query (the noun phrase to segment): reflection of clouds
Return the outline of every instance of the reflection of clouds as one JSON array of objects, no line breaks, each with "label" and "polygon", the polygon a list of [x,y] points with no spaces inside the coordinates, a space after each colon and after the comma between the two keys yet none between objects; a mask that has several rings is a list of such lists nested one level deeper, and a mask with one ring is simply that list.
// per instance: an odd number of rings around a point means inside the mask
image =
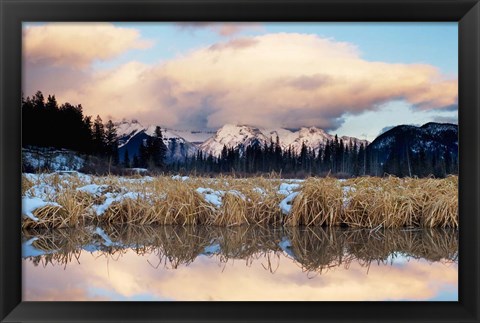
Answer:
[{"label": "reflection of clouds", "polygon": [[272,268],[276,268],[279,261],[279,265],[274,274],[264,268],[268,262],[266,258],[253,259],[248,267],[244,260],[230,261],[226,264],[218,264],[218,258],[200,256],[191,265],[167,270],[160,266],[157,270],[147,263],[147,259],[155,265],[158,261],[153,254],[143,257],[137,255],[131,250],[116,261],[82,252],[79,266],[75,262],[69,263],[65,270],[63,266],[34,267],[31,261],[24,260],[24,300],[99,300],[104,298],[88,291],[95,290],[104,290],[120,299],[129,298],[189,300],[428,300],[448,289],[456,297],[458,277],[456,264],[429,263],[422,260],[411,260],[398,266],[372,264],[368,269],[352,262],[349,268],[338,267],[316,276],[302,272],[296,263],[282,255],[279,259],[271,256]]},{"label": "reflection of clouds", "polygon": [[67,284],[65,289],[59,287],[58,285],[54,284],[49,287],[47,286],[42,286],[42,289],[30,288],[32,289],[24,289],[24,293],[23,296],[24,300],[33,301],[60,301],[64,300],[73,301],[83,301],[87,300],[92,301],[109,301],[110,299],[100,296],[93,295],[89,294],[87,290],[81,287],[69,288]]}]

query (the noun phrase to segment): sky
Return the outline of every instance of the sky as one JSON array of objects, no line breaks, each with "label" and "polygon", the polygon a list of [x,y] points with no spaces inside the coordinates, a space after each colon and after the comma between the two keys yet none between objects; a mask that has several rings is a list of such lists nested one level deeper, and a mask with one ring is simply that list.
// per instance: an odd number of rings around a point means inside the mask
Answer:
[{"label": "sky", "polygon": [[38,89],[46,95],[54,93],[59,103],[81,104],[86,115],[99,115],[105,120],[136,119],[145,125],[156,124],[172,129],[215,130],[227,123],[244,124],[266,128],[281,127],[295,129],[305,126],[317,126],[333,134],[346,135],[371,140],[387,129],[400,124],[420,125],[431,121],[457,123],[458,99],[458,23],[190,23],[23,23],[23,94],[31,97]]}]

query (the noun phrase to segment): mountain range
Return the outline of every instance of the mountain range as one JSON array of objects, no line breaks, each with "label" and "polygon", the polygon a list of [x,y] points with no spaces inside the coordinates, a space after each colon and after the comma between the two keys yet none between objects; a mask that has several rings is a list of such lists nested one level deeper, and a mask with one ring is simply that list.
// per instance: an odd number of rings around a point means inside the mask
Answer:
[{"label": "mountain range", "polygon": [[[283,128],[269,129],[245,125],[226,124],[215,132],[208,131],[175,130],[162,127],[163,140],[168,149],[167,156],[167,162],[182,161],[188,156],[195,154],[199,150],[208,155],[219,156],[224,146],[228,148],[238,148],[242,150],[251,145],[258,144],[262,146],[266,144],[276,143],[277,137],[282,150],[292,149],[294,153],[299,154],[303,144],[316,152],[328,142],[334,140],[335,136],[315,127],[303,127],[297,130],[291,130]],[[142,142],[154,133],[156,125],[144,126],[135,120],[130,122],[124,121],[116,123],[117,133],[119,140],[119,152],[121,161],[127,149],[130,158],[138,153],[139,147]],[[343,140],[344,144],[354,144],[367,146],[370,142],[353,137],[343,136],[337,140]]]}]

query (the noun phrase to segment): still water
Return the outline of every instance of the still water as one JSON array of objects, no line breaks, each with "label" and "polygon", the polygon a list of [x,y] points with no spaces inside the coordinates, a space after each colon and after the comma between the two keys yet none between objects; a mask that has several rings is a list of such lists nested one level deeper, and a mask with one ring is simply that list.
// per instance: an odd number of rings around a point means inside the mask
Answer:
[{"label": "still water", "polygon": [[362,230],[350,230],[319,228],[268,228],[255,226],[226,228],[206,227],[177,227],[173,226],[149,227],[122,226],[118,227],[91,227],[73,230],[29,231],[23,233],[23,301],[153,301],[216,300],[220,301],[239,300],[278,301],[282,300],[327,301],[351,300],[366,301],[426,300],[458,301],[458,231],[445,229]]}]

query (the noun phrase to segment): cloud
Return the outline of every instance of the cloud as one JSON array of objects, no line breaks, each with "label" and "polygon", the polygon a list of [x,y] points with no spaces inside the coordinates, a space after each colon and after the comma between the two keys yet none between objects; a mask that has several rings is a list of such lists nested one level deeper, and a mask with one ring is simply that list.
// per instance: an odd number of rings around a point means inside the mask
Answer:
[{"label": "cloud", "polygon": [[[62,83],[61,78],[51,78],[47,81],[49,93],[55,93],[58,99],[82,104],[87,114],[111,115],[117,118],[135,118],[145,123],[154,123],[173,128],[216,128],[231,122],[267,127],[286,127],[317,126],[329,130],[337,129],[343,122],[345,115],[357,115],[367,111],[374,111],[386,103],[399,100],[404,101],[417,110],[448,110],[457,105],[457,80],[447,78],[434,66],[423,64],[397,64],[368,61],[362,58],[354,45],[308,34],[278,33],[258,36],[237,38],[207,46],[155,65],[149,65],[138,62],[130,62],[115,68],[91,73],[89,80],[70,85],[68,90],[58,91],[54,82]],[[29,85],[30,90],[42,89],[43,83]]]},{"label": "cloud", "polygon": [[109,23],[49,23],[41,26],[27,26],[23,31],[23,51],[25,60],[29,63],[46,64],[57,66],[66,66],[78,68],[86,67],[96,60],[106,60],[117,56],[130,49],[145,49],[151,46],[152,42],[140,38],[140,33],[135,29],[117,27]]},{"label": "cloud", "polygon": [[233,36],[242,32],[246,30],[260,30],[262,26],[258,23],[242,22],[224,22],[220,23],[218,22],[183,22],[181,23],[177,23],[177,27],[181,30],[190,31],[194,31],[200,28],[208,29],[223,37]]},{"label": "cloud", "polygon": [[225,43],[218,43],[213,45],[209,47],[209,49],[214,51],[218,50],[233,49],[242,49],[254,46],[257,42],[257,40],[253,38],[249,38],[243,37],[245,38],[237,38],[232,40]]}]

